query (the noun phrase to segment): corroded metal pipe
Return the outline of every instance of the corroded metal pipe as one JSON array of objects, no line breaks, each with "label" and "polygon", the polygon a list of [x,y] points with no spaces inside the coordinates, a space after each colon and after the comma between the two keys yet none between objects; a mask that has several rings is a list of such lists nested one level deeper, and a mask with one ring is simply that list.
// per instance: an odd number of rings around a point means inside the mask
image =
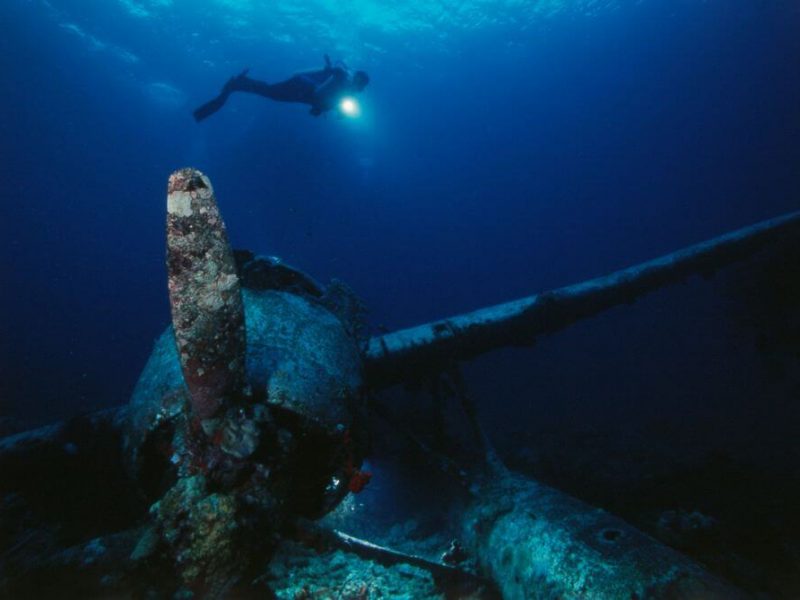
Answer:
[{"label": "corroded metal pipe", "polygon": [[676,600],[743,600],[747,595],[711,574],[695,562],[635,529],[620,519],[535,481],[510,472],[496,464],[489,475],[477,486],[473,502],[464,513],[463,538],[484,574],[493,578],[505,600],[619,600],[671,599]]},{"label": "corroded metal pipe", "polygon": [[214,417],[224,405],[242,391],[244,384],[245,357],[246,347],[243,306],[240,283],[236,273],[234,257],[209,179],[199,171],[187,168],[176,171],[169,178],[167,204],[167,271],[172,320],[183,376],[189,390],[194,414],[202,420]]},{"label": "corroded metal pipe", "polygon": [[452,317],[371,338],[365,357],[365,372],[368,383],[375,388],[385,388],[445,368],[455,360],[467,360],[501,347],[531,345],[538,335],[549,334],[615,306],[631,302],[643,295],[696,274],[709,274],[732,263],[745,259],[787,235],[796,235],[800,230],[800,210],[743,228],[669,254],[598,278]]}]

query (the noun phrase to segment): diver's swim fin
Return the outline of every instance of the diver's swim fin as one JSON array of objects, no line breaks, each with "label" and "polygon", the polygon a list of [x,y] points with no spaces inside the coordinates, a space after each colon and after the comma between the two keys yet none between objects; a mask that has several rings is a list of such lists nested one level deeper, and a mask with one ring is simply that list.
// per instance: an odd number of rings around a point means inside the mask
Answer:
[{"label": "diver's swim fin", "polygon": [[219,95],[196,109],[193,113],[195,120],[199,122],[207,118],[222,108],[232,92],[237,90],[242,91],[252,91],[251,86],[246,84],[253,82],[247,78],[247,74],[250,68],[246,68],[238,75],[230,78],[226,83]]},{"label": "diver's swim fin", "polygon": [[209,117],[222,108],[231,92],[224,91],[213,99],[197,108],[193,113],[195,120],[199,122]]}]

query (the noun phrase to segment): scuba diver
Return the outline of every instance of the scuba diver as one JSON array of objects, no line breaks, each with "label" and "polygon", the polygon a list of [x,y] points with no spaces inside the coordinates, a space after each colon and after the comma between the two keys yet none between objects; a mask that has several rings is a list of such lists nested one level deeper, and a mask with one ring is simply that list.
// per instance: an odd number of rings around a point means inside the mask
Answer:
[{"label": "scuba diver", "polygon": [[329,111],[346,95],[361,92],[369,82],[369,76],[363,71],[351,72],[341,60],[333,64],[325,54],[325,68],[298,73],[284,81],[272,84],[253,79],[247,76],[249,69],[245,69],[242,73],[229,79],[218,96],[196,109],[193,114],[196,121],[200,122],[221,109],[233,91],[253,93],[277,101],[310,104],[310,115],[317,116]]}]

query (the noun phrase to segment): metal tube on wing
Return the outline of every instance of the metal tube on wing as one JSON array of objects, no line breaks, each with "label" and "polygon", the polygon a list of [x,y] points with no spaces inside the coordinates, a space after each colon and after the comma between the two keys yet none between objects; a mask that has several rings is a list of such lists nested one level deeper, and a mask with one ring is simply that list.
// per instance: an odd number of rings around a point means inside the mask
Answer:
[{"label": "metal tube on wing", "polygon": [[467,360],[502,347],[532,345],[537,336],[556,332],[572,324],[618,305],[630,303],[643,295],[696,274],[706,275],[735,262],[746,259],[764,248],[800,231],[800,210],[740,229],[643,263],[590,280],[463,314],[374,337],[370,340],[365,356],[365,371],[368,385],[380,389],[443,370],[454,361]]}]

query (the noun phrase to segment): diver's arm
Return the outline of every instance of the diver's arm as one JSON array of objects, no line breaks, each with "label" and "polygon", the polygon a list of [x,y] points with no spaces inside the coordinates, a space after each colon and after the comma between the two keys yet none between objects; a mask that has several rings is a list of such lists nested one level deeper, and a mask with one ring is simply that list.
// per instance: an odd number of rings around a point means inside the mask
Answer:
[{"label": "diver's arm", "polygon": [[332,75],[327,77],[323,82],[316,86],[314,93],[315,97],[322,98],[332,89],[336,78]]},{"label": "diver's arm", "polygon": [[311,114],[316,116],[333,108],[343,88],[343,84],[347,82],[347,73],[338,67],[334,67],[330,76],[315,88],[313,95]]},{"label": "diver's arm", "polygon": [[329,96],[335,82],[335,77],[331,75],[315,88],[313,95],[313,101],[309,113],[313,116],[319,116],[324,112],[330,108],[325,100]]},{"label": "diver's arm", "polygon": [[346,72],[338,67],[334,67],[331,71],[331,74],[321,83],[316,88],[314,94],[318,99],[323,99],[331,95],[331,94],[342,81],[346,80],[347,76]]}]

